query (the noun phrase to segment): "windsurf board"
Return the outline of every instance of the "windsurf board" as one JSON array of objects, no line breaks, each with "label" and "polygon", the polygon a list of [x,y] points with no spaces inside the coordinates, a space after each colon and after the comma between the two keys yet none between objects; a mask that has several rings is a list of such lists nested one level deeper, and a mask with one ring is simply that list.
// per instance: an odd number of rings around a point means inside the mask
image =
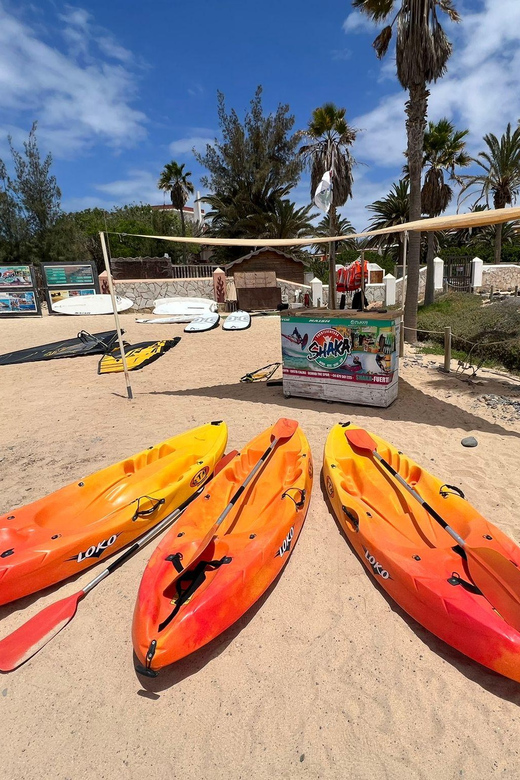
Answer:
[{"label": "windsurf board", "polygon": [[223,330],[245,330],[251,326],[251,317],[248,312],[241,310],[237,310],[237,311],[230,313],[226,318],[222,326]]},{"label": "windsurf board", "polygon": [[[62,314],[73,315],[88,315],[109,314],[113,314],[112,300],[110,295],[106,294],[94,294],[96,295],[79,296],[75,296],[63,299],[52,304],[52,311]],[[116,303],[118,312],[124,311],[131,308],[134,304],[130,299],[124,297],[116,296]]]},{"label": "windsurf board", "polygon": [[184,332],[188,333],[208,331],[218,326],[220,318],[219,314],[215,312],[209,312],[209,313],[198,316],[194,319],[184,328]]},{"label": "windsurf board", "polygon": [[181,316],[192,317],[216,311],[218,305],[210,299],[182,297],[167,298],[157,299],[154,303],[154,307],[153,314],[176,316]]}]

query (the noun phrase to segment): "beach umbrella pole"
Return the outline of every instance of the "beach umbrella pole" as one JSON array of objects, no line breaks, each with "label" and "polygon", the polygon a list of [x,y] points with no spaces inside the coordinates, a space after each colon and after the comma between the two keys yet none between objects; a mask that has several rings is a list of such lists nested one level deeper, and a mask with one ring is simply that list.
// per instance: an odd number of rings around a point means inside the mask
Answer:
[{"label": "beach umbrella pole", "polygon": [[107,278],[112,304],[120,351],[127,389],[127,395],[129,400],[133,400],[133,394],[130,381],[124,346],[115,295],[112,276],[109,261],[106,241],[104,232],[99,232],[104,261],[107,274]]}]

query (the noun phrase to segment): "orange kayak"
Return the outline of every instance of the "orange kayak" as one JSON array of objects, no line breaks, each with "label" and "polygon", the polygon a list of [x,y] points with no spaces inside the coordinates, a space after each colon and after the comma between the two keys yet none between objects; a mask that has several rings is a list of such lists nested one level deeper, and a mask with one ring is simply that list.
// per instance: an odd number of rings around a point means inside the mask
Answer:
[{"label": "orange kayak", "polygon": [[[356,430],[357,426],[346,423],[333,426],[325,446],[323,474],[326,490],[335,515],[353,547],[370,574],[401,607],[419,623],[445,642],[471,658],[501,674],[520,682],[520,633],[507,623],[488,601],[472,580],[464,551],[452,538],[370,453],[351,446],[345,435],[346,428]],[[520,568],[520,547],[477,512],[457,489],[445,484],[379,437],[370,434],[377,446],[377,452],[449,525],[462,538],[469,549],[490,548]]]},{"label": "orange kayak", "polygon": [[[137,658],[150,675],[200,648],[229,627],[253,605],[268,588],[286,564],[300,533],[308,508],[312,484],[313,468],[309,444],[298,426],[291,438],[278,444],[254,479],[234,505],[221,528],[212,535],[212,528],[270,445],[272,428],[266,430],[247,445],[209,484],[207,490],[191,504],[155,550],[144,572],[136,603],[133,622],[133,643]],[[209,545],[198,555],[201,543],[209,535]]]},{"label": "orange kayak", "polygon": [[227,425],[219,422],[205,425],[183,433],[65,487],[43,498],[0,517],[0,604],[4,604],[49,586],[82,571],[119,550],[143,534],[182,504],[210,477],[227,444]]}]

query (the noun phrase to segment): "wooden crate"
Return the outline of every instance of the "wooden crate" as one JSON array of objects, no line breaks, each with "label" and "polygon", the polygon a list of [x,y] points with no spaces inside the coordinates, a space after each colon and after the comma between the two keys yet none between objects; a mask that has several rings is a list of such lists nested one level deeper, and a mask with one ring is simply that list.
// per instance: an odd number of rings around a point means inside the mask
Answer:
[{"label": "wooden crate", "polygon": [[275,271],[257,271],[253,272],[236,272],[234,275],[235,285],[237,289],[266,288],[272,288],[277,286],[276,274]]},{"label": "wooden crate", "polygon": [[237,291],[238,308],[242,310],[249,311],[261,310],[265,309],[270,310],[276,309],[281,302],[281,289],[278,287],[269,287],[241,288],[237,287]]}]

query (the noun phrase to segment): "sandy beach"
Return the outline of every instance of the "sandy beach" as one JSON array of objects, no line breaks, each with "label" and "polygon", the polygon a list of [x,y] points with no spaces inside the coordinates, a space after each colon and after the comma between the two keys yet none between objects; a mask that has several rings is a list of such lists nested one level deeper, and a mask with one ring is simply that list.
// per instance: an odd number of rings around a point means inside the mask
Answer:
[{"label": "sandy beach", "polygon": [[[350,419],[390,441],[447,482],[461,487],[477,509],[520,543],[518,464],[520,460],[520,413],[510,401],[520,401],[520,381],[483,371],[472,385],[438,371],[439,358],[417,355],[410,348],[401,363],[399,399],[387,410],[283,397],[282,387],[238,383],[243,373],[281,359],[278,317],[256,317],[250,330],[240,333],[183,334],[181,325],[139,325],[125,314],[120,317],[129,342],[182,336],[180,344],[149,367],[131,374],[135,401],[127,401],[123,375],[97,376],[98,356],[1,367],[0,513],[17,507],[188,428],[220,418],[229,425],[228,449],[239,448],[282,415],[298,419],[311,444],[316,475],[309,513],[301,535],[283,575],[260,603],[213,643],[147,682],[137,677],[133,666],[130,627],[138,583],[154,544],[138,554],[79,605],[77,617],[52,642],[24,666],[0,679],[0,712],[3,753],[0,777],[6,780],[63,780],[104,779],[255,780],[291,778],[446,780],[519,776],[519,685],[480,666],[456,652],[412,621],[378,588],[348,546],[326,504],[319,479],[324,442],[333,423]],[[0,353],[75,336],[78,330],[101,331],[112,328],[112,317],[48,317],[3,321],[0,326]],[[48,604],[77,590],[105,566],[101,563],[75,580],[0,609],[2,637]],[[477,448],[461,447],[462,437],[476,436]]]}]

